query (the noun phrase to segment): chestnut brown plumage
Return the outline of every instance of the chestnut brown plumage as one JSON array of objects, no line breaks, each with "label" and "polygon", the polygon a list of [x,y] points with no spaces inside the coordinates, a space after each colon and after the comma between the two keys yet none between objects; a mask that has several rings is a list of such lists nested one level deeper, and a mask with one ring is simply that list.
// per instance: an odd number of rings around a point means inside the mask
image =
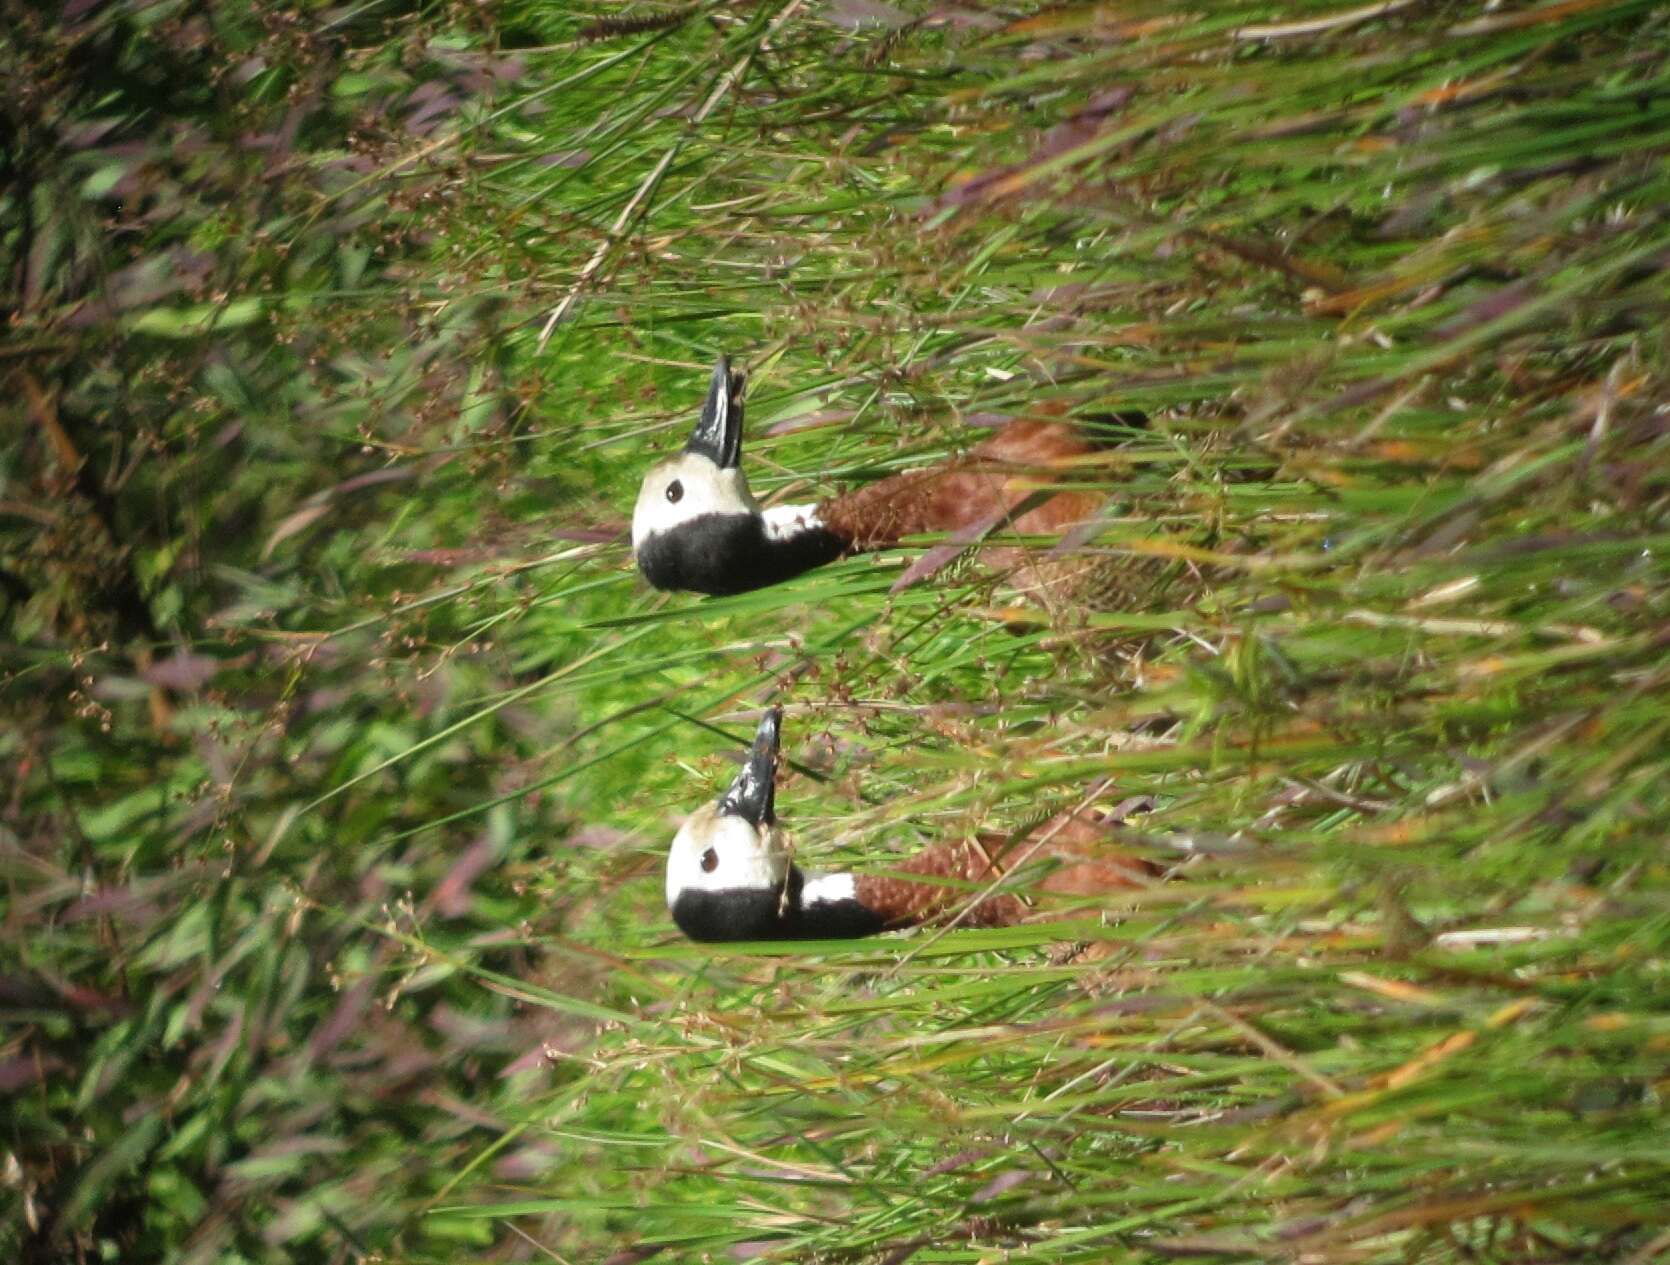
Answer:
[{"label": "chestnut brown plumage", "polygon": [[[1018,418],[964,456],[928,468],[900,473],[819,503],[816,516],[854,552],[885,547],[913,535],[965,532],[1008,517],[1046,486],[1050,476],[1094,452],[1096,447],[1068,422]],[[1089,518],[1105,499],[1096,493],[1061,491],[1014,516],[1011,528],[1025,534],[1057,534]]]},{"label": "chestnut brown plumage", "polygon": [[884,873],[854,875],[856,898],[891,927],[908,926],[955,915],[962,926],[985,927],[1012,925],[1047,914],[1012,888],[984,892],[1011,870],[1043,870],[1040,876],[1024,885],[1023,892],[1089,898],[1115,890],[1139,888],[1162,875],[1160,868],[1113,845],[1107,825],[1088,809],[1056,816],[1011,844],[996,834],[933,844]]}]

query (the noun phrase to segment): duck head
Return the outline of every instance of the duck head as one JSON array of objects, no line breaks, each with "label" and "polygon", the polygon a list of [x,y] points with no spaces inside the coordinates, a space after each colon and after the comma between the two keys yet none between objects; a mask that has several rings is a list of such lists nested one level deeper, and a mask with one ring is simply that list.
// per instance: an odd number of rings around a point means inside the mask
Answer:
[{"label": "duck head", "polygon": [[744,376],[731,370],[727,356],[719,356],[698,421],[682,453],[653,467],[641,484],[632,520],[632,544],[640,570],[651,584],[660,589],[691,589],[712,593],[742,591],[727,582],[726,567],[717,564],[734,555],[758,529],[759,509],[740,467]]},{"label": "duck head", "polygon": [[688,590],[715,595],[734,594],[774,584],[840,555],[842,544],[820,526],[814,507],[788,506],[762,512],[741,469],[744,375],[732,371],[727,356],[718,357],[696,426],[682,453],[655,466],[643,480],[632,517],[632,543],[638,567],[650,584],[662,590]]},{"label": "duck head", "polygon": [[774,790],[780,739],[781,710],[773,707],[762,719],[742,769],[718,801],[693,811],[680,828],[669,851],[666,884],[667,907],[678,925],[692,940],[715,941],[777,938],[784,915],[786,883],[792,867],[775,819]]}]

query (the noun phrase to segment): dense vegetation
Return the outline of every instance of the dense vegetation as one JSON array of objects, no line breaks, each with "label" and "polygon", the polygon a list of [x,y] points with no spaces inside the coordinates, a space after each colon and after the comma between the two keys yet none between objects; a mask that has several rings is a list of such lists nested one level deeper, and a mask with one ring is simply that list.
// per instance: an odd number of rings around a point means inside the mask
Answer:
[{"label": "dense vegetation", "polygon": [[[1654,1261],[1670,1253],[1670,861],[1670,640],[1670,13],[1658,2],[1062,4],[840,0],[596,6],[366,3],[339,8],[81,1],[8,10],[0,210],[7,324],[0,542],[2,1144],[0,1256],[27,1261],[904,1260]],[[1145,411],[1149,425],[1081,475],[1111,497],[1097,529],[1067,544],[1114,578],[1093,601],[1030,603],[970,558],[901,587],[915,549],[850,560],[763,593],[705,601],[651,594],[633,574],[621,530],[644,465],[680,442],[717,350],[750,369],[748,458],[757,492],[804,498],[961,448],[1006,416]],[[1086,798],[1124,806],[1127,844],[1174,868],[1175,880],[1058,923],[723,951],[684,943],[663,911],[659,868],[675,822],[718,789],[765,702],[782,701],[795,773],[778,797],[804,855],[876,867],[948,832],[1023,825]]]}]

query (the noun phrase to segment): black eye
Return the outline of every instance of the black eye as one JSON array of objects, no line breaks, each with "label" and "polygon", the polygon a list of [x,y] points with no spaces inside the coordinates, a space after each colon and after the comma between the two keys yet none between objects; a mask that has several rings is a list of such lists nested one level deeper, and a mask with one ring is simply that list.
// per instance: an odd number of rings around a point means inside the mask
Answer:
[{"label": "black eye", "polygon": [[667,500],[671,503],[678,503],[682,498],[684,490],[681,481],[675,480],[667,486],[665,494]]},{"label": "black eye", "polygon": [[709,848],[703,854],[701,858],[701,866],[704,872],[710,873],[718,866],[718,858],[716,852],[713,848]]}]

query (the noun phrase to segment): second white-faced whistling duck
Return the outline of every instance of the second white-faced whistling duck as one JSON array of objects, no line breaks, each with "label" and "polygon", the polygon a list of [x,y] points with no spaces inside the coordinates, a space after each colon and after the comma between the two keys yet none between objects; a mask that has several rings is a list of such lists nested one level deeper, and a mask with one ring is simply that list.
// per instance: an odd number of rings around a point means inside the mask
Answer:
[{"label": "second white-faced whistling duck", "polygon": [[[639,569],[655,588],[725,595],[770,586],[846,555],[887,547],[910,535],[970,531],[1004,522],[1020,533],[1057,534],[1092,515],[1105,498],[1094,491],[1060,491],[1035,504],[1041,476],[1095,450],[1097,443],[1068,422],[1018,418],[964,456],[921,470],[901,473],[817,503],[761,507],[754,498],[740,467],[744,379],[720,356],[692,438],[679,455],[655,466],[643,480],[633,514],[632,542]],[[1119,414],[1117,421],[1140,425],[1140,414]]]},{"label": "second white-faced whistling duck", "polygon": [[775,818],[774,795],[780,740],[781,709],[771,708],[762,719],[744,767],[718,801],[692,812],[676,834],[667,858],[666,899],[675,924],[693,940],[715,942],[859,937],[955,914],[963,927],[1008,926],[1040,915],[1020,894],[1002,890],[983,894],[1011,865],[1047,862],[1052,868],[1026,891],[1081,897],[1144,886],[1161,874],[1159,868],[1110,845],[1105,828],[1088,814],[1062,814],[1014,842],[1000,836],[981,836],[932,844],[884,875],[805,872],[795,865]]}]

